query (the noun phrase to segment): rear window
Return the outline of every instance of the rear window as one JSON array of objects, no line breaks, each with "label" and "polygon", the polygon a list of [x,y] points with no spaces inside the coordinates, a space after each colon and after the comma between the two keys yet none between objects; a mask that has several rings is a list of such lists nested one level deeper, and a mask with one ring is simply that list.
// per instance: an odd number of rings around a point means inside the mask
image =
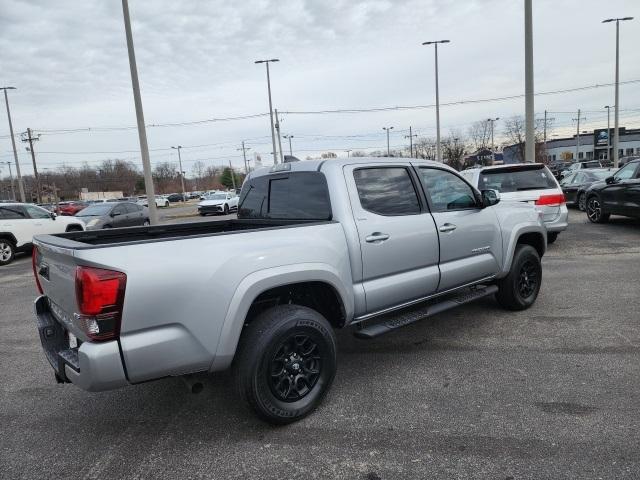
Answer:
[{"label": "rear window", "polygon": [[295,173],[269,175],[249,179],[243,186],[240,196],[238,210],[238,218],[309,220],[330,220],[332,216],[327,184],[324,174],[317,172],[293,172]]},{"label": "rear window", "polygon": [[543,166],[533,166],[525,168],[510,168],[486,170],[481,173],[478,188],[482,190],[491,189],[506,193],[513,192],[530,190],[553,189],[558,188],[555,179],[549,170]]}]

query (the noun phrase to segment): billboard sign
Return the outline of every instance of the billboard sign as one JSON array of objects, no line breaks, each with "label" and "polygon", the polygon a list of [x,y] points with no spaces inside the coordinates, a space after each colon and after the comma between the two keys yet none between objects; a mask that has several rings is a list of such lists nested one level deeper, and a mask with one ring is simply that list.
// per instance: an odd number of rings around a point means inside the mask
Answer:
[{"label": "billboard sign", "polygon": [[609,133],[607,129],[595,129],[594,132],[594,146],[597,147],[606,147],[608,143],[609,135]]}]

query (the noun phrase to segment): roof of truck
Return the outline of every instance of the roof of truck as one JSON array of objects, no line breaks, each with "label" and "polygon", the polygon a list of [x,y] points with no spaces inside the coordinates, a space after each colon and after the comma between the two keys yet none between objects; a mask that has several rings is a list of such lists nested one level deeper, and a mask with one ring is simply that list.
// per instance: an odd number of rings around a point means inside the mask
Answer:
[{"label": "roof of truck", "polygon": [[405,163],[409,161],[413,163],[417,163],[448,168],[451,168],[443,163],[430,160],[418,159],[403,157],[351,157],[347,158],[318,159],[290,162],[267,167],[263,167],[252,172],[249,176],[260,176],[280,172],[284,172],[289,171],[293,172],[306,171],[319,171],[324,167],[329,165],[336,166],[340,168],[347,165],[400,162]]}]

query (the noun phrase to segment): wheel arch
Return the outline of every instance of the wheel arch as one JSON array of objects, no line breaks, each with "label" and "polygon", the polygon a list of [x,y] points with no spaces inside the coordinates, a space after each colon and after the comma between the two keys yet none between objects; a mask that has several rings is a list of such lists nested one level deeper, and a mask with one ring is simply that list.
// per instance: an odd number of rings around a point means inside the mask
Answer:
[{"label": "wheel arch", "polygon": [[[319,311],[334,327],[339,328],[347,324],[353,318],[354,306],[353,294],[349,294],[338,272],[332,266],[323,264],[297,264],[258,271],[246,277],[238,286],[228,308],[218,341],[215,356],[210,368],[211,371],[223,370],[231,365],[244,326],[259,313],[269,307],[284,303],[295,303]],[[326,317],[328,313],[339,313],[338,319],[333,315]]]},{"label": "wheel arch", "polygon": [[10,241],[15,245],[13,246],[17,246],[17,240],[14,234],[10,232],[4,232],[0,231],[0,238],[9,240]]},{"label": "wheel arch", "polygon": [[510,270],[516,247],[522,244],[530,245],[535,248],[541,258],[545,254],[547,245],[546,236],[541,230],[539,226],[529,226],[516,229],[513,231],[506,253],[501,276],[507,275]]}]

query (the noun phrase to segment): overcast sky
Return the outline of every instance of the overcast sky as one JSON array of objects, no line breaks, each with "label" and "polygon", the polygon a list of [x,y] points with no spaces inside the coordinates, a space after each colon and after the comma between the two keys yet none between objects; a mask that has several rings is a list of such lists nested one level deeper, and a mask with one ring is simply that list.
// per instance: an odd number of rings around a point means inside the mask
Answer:
[{"label": "overcast sky", "polygon": [[[322,1],[284,0],[207,1],[129,0],[146,123],[154,125],[267,113],[268,109],[265,67],[252,62],[264,58],[280,58],[271,70],[274,106],[284,112],[434,104],[434,47],[420,46],[424,40],[451,39],[439,49],[441,103],[516,95],[524,93],[523,0],[344,0]],[[136,129],[103,131],[99,127],[133,127],[135,118],[121,6],[119,0],[0,0],[0,86],[11,85],[19,89],[9,93],[15,133],[31,128],[42,134],[36,146],[39,168],[96,163],[106,158],[126,158],[140,164]],[[606,17],[636,16],[636,20],[621,24],[621,81],[639,80],[621,87],[621,125],[640,126],[640,0],[534,0],[534,52],[536,93],[614,82],[615,25],[599,23]],[[384,149],[387,143],[382,126],[393,126],[391,146],[403,146],[409,125],[422,136],[435,136],[435,109],[426,109],[344,114],[282,114],[282,133],[293,135],[293,153],[301,158],[330,150],[342,155],[345,149]],[[242,154],[236,150],[242,140],[269,165],[271,147],[268,115],[252,119],[147,128],[152,163],[177,160],[170,146],[183,145],[184,168],[189,174],[194,161],[242,166]],[[585,110],[584,128],[606,126],[605,104],[613,104],[612,86],[583,91],[535,97],[536,114],[542,116],[545,108],[555,120],[554,134],[565,135],[575,131],[575,110]],[[504,118],[524,113],[524,98],[511,100],[442,107],[441,112],[443,136],[454,130],[465,133],[471,122],[490,117]],[[6,117],[0,113],[0,161],[12,160]],[[19,156],[24,173],[30,173],[30,157],[19,142]],[[99,129],[64,133],[62,129]]]}]

